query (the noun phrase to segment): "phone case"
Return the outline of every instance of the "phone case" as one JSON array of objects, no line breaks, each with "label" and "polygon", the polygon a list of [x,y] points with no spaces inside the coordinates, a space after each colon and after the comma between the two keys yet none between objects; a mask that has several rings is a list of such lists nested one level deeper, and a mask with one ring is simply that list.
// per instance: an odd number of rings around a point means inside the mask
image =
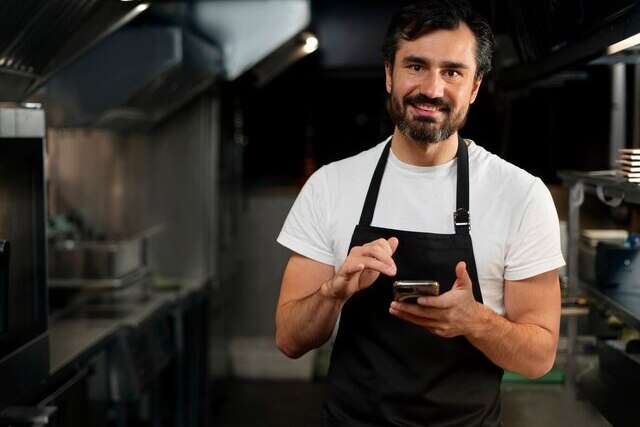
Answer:
[{"label": "phone case", "polygon": [[398,281],[394,282],[393,286],[394,300],[401,302],[410,302],[415,303],[420,296],[437,296],[439,293],[439,285],[438,281],[428,280],[419,281]]}]

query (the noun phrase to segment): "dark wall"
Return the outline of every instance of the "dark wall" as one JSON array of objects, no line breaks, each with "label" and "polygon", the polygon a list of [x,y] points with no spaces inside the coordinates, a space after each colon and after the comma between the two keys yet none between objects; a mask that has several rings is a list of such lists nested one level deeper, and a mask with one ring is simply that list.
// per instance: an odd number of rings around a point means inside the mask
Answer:
[{"label": "dark wall", "polygon": [[[320,39],[320,49],[295,65],[262,88],[237,87],[231,91],[242,106],[246,146],[244,150],[244,168],[245,182],[253,185],[300,184],[308,174],[309,158],[313,159],[315,167],[351,155],[376,144],[391,134],[393,129],[385,108],[386,97],[383,62],[378,48],[394,6],[385,1],[361,2],[330,2],[313,2],[313,28]],[[555,174],[558,169],[603,169],[608,167],[608,146],[610,95],[609,69],[605,66],[584,66],[577,69],[582,77],[552,85],[536,84],[512,93],[493,93],[485,82],[476,103],[472,107],[467,124],[461,133],[489,150],[535,174],[550,183],[559,182]],[[491,8],[500,2],[482,1],[476,3],[498,30],[507,26],[504,17]]]}]

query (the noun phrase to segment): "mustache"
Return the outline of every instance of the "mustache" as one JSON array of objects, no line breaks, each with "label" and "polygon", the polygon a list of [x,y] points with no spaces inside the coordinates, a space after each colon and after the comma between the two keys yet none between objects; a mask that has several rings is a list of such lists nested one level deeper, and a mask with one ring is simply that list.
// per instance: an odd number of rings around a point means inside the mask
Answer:
[{"label": "mustache", "polygon": [[404,100],[405,104],[409,104],[414,105],[418,103],[428,103],[441,108],[449,112],[451,105],[448,101],[443,98],[430,98],[425,95],[421,94],[411,96],[407,96]]}]

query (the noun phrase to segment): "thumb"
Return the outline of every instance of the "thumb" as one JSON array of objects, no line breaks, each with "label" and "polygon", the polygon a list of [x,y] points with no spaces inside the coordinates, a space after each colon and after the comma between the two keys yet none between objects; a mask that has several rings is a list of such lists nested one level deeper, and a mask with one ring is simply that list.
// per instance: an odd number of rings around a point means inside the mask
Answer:
[{"label": "thumb", "polygon": [[392,254],[395,253],[396,250],[399,244],[399,240],[395,237],[392,237],[388,239],[388,242],[391,248],[392,252]]},{"label": "thumb", "polygon": [[472,288],[472,283],[470,277],[467,271],[465,262],[462,261],[457,264],[455,269],[456,277],[456,281],[454,287],[460,288],[461,287],[465,287]]}]

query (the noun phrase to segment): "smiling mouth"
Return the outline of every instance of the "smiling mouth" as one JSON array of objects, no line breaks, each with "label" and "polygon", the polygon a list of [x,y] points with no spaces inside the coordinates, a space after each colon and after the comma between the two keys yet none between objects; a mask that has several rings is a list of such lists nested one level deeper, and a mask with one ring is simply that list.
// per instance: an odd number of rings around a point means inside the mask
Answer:
[{"label": "smiling mouth", "polygon": [[422,111],[429,112],[437,112],[444,111],[447,109],[446,108],[429,103],[411,103],[412,106],[417,109]]}]

